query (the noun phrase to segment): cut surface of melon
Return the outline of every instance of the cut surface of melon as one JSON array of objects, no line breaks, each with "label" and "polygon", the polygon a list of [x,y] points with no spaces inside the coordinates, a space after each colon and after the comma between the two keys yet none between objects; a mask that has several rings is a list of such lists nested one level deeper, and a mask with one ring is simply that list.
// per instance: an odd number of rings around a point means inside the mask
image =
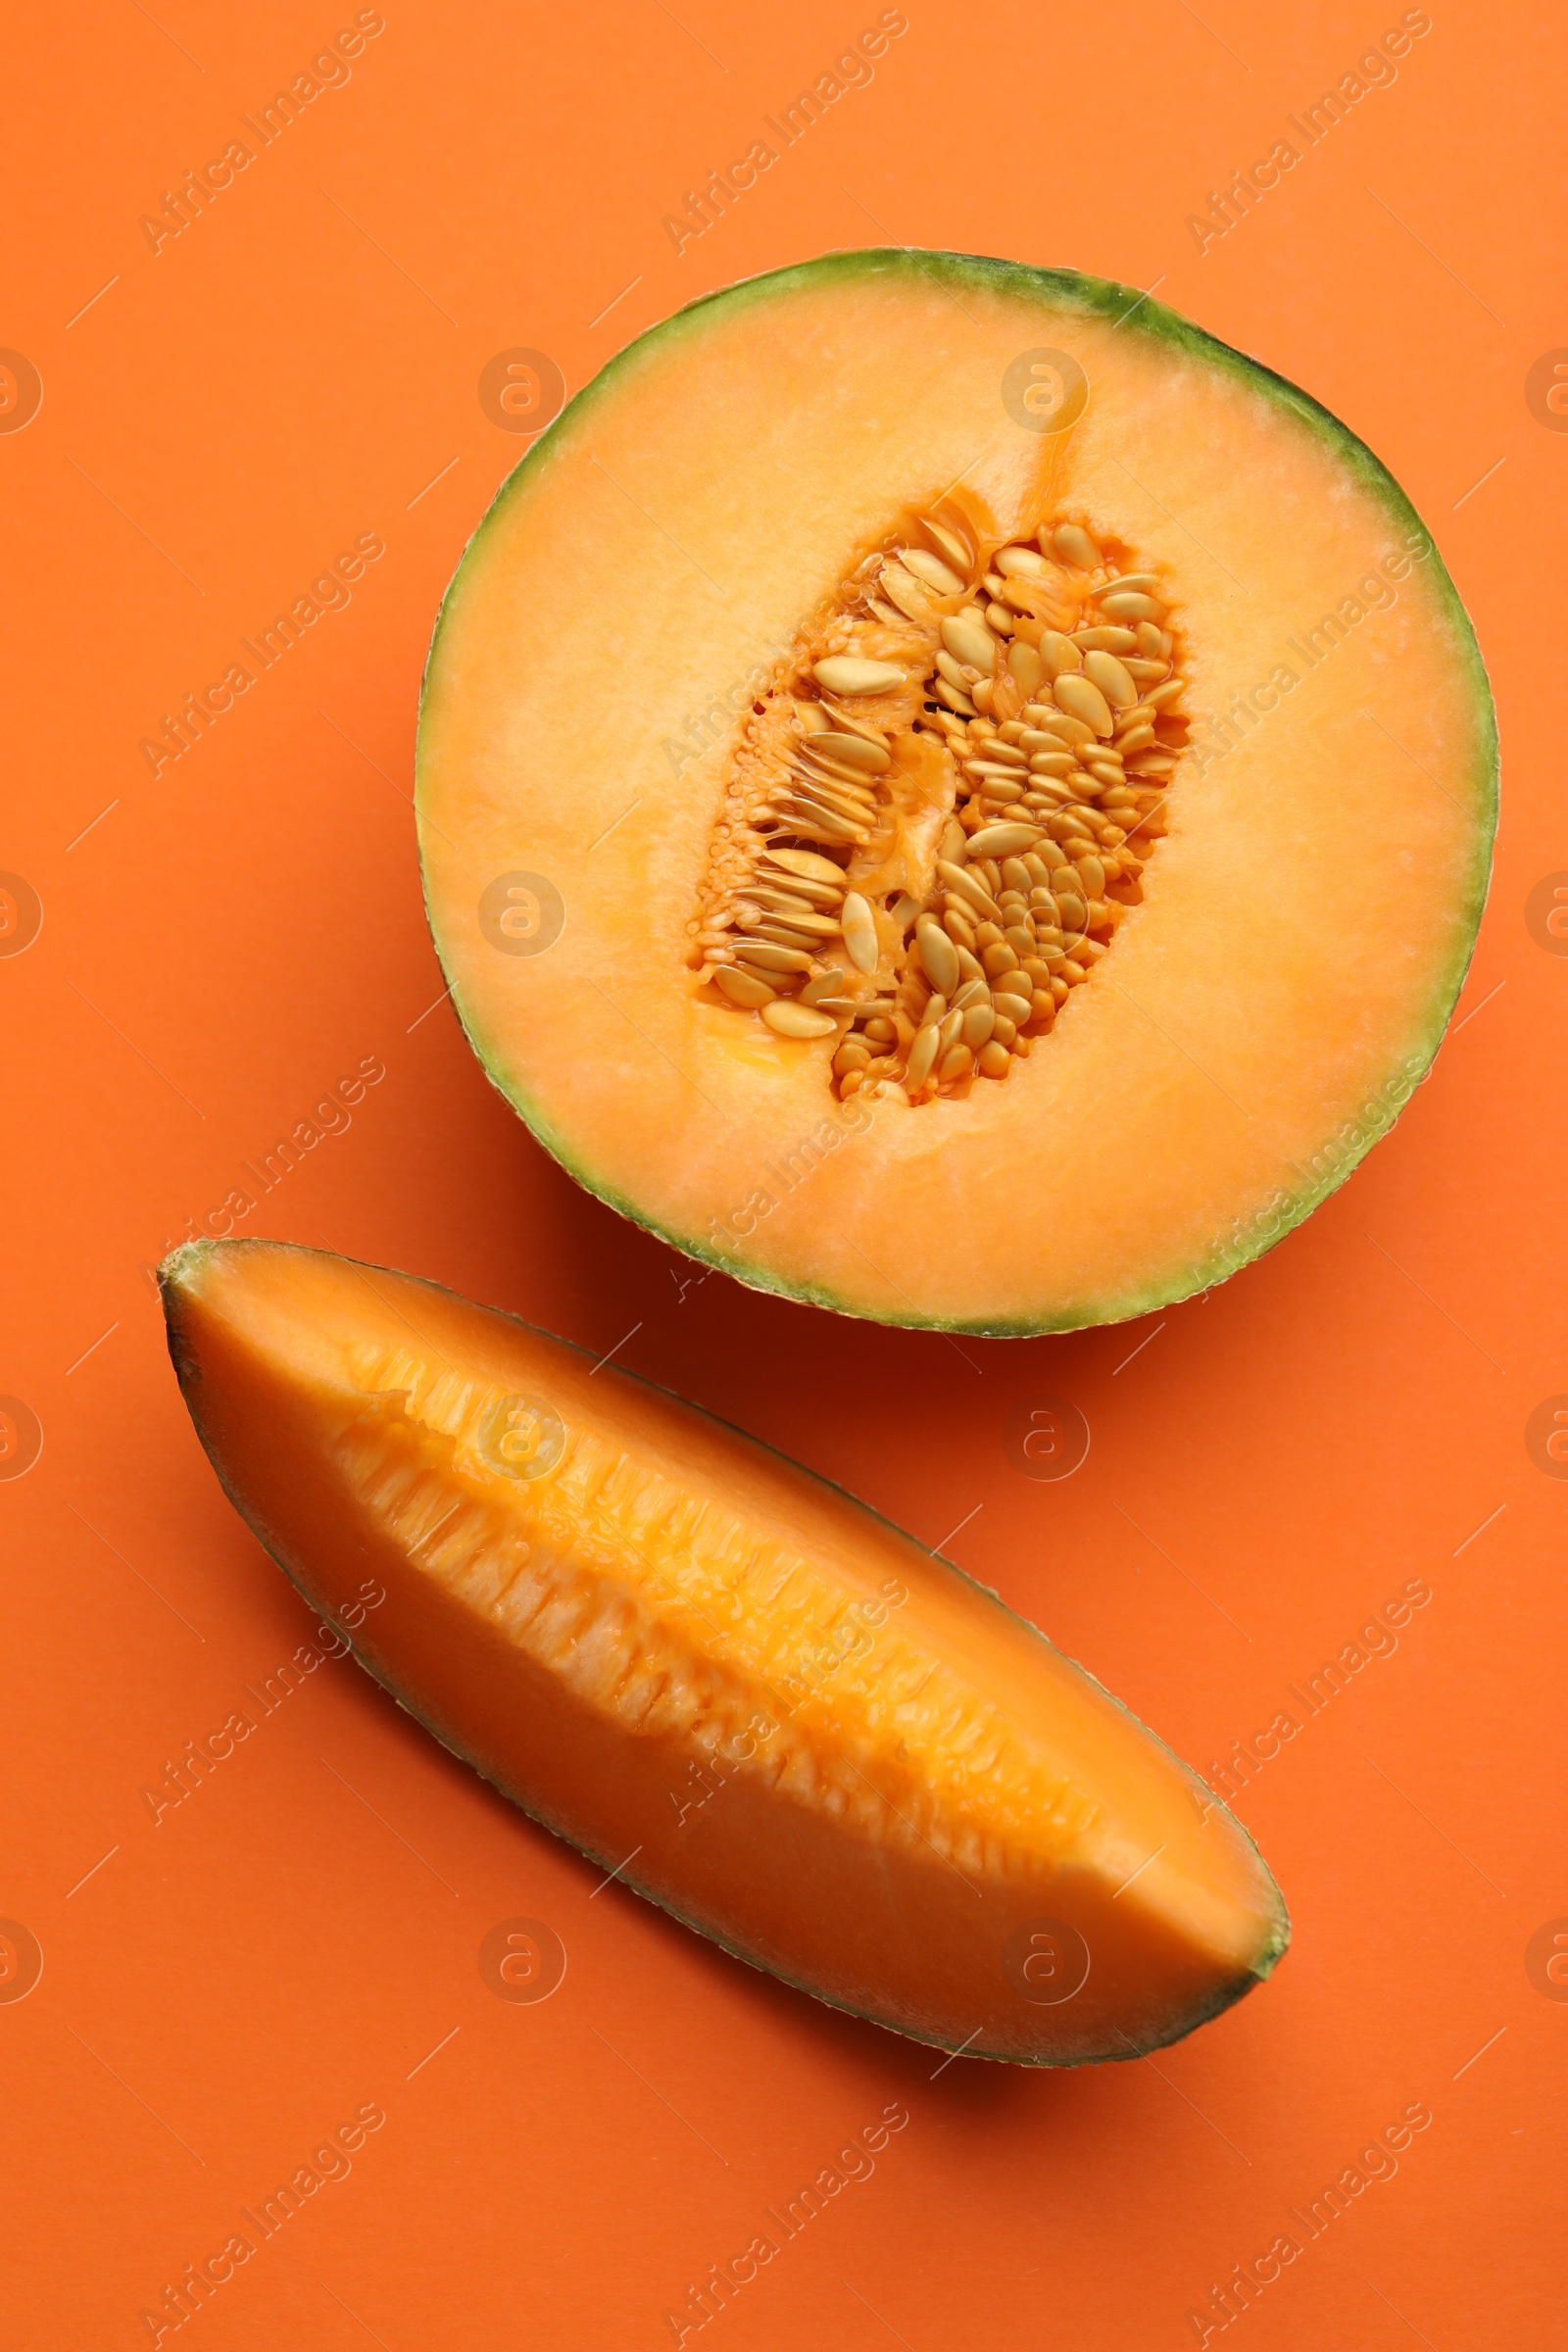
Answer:
[{"label": "cut surface of melon", "polygon": [[446,1743],[605,1870],[741,1956],[834,2004],[941,2046],[1042,2065],[1129,2056],[1176,2037],[1237,1999],[1273,1967],[1289,1933],[1277,1889],[1247,1835],[1201,1784],[1089,1677],[988,1592],[836,1490],[702,1413],[548,1337],[423,1283],[283,1244],[190,1244],[161,1269],[172,1351],[197,1430],[232,1500],[314,1605],[349,1627],[358,1658]]},{"label": "cut surface of melon", "polygon": [[498,494],[449,591],[426,668],[416,792],[427,907],[458,1008],[489,1074],[576,1178],[681,1248],[760,1286],[887,1321],[1004,1333],[1057,1329],[1135,1315],[1225,1277],[1300,1220],[1386,1130],[1432,1058],[1464,975],[1486,891],[1496,796],[1493,709],[1469,623],[1419,517],[1373,455],[1312,400],[1131,289],[1065,272],[931,253],[861,253],[800,266],[707,298],[633,343],[562,414]]}]

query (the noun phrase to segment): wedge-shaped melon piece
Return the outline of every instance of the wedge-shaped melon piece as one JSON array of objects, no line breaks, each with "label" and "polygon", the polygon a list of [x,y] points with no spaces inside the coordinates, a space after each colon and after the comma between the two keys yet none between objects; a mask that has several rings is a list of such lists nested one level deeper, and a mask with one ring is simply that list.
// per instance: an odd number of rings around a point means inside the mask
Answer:
[{"label": "wedge-shaped melon piece", "polygon": [[827,1484],[691,1407],[527,1326],[407,1277],[269,1242],[197,1243],[174,1253],[162,1270],[172,1353],[198,1432],[232,1500],[316,1607],[336,1617],[373,1575],[387,1595],[371,1614],[348,1605],[356,1655],[441,1740],[598,1866],[745,1959],[836,2005],[940,2046],[1024,2063],[1068,2064],[1129,2056],[1174,2039],[1240,1997],[1274,1966],[1289,1933],[1278,1891],[1247,1835],[1200,1782],[1091,1679],[986,1591]]},{"label": "wedge-shaped melon piece", "polygon": [[707,297],[623,351],[537,442],[495,499],[448,593],[426,670],[416,796],[429,916],[458,1008],[489,1074],[574,1175],[617,1208],[751,1283],[888,1321],[1005,1333],[1131,1317],[1225,1277],[1302,1218],[1386,1130],[1431,1059],[1464,975],[1486,889],[1494,814],[1494,719],[1471,627],[1410,503],[1365,447],[1309,398],[1132,289],[1066,272],[925,252],[839,254]]}]

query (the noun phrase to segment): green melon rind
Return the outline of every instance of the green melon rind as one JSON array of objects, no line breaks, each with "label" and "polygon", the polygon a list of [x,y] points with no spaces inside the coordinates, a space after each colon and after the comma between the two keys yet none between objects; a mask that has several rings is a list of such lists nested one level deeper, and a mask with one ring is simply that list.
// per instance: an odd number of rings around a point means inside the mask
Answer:
[{"label": "green melon rind", "polygon": [[[722,1937],[619,1868],[619,1883],[686,1928],[759,1972],[840,2012],[935,2048],[1014,2064],[1060,2069],[1138,2058],[1180,2039],[1231,2007],[1271,1975],[1291,1943],[1291,1923],[1283,1895],[1251,1834],[1173,1749],[1079,1661],[1066,1660],[1176,1768],[1210,1810],[1223,1815],[1250,1851],[1274,1902],[1275,1920],[1251,1966],[1190,2012],[1171,2031],[1146,2042],[1076,2059],[1059,2060],[973,2050],[910,2032],[907,2028],[830,1997],[806,1981],[793,1979]],[[220,1250],[279,1250],[306,1256],[332,1255],[296,1244],[237,1237],[226,1242],[203,1238],[181,1246],[163,1259],[157,1271],[170,1357],[194,1428],[226,1499],[314,1613],[318,1606],[290,1564],[281,1541],[236,1492],[219,1452],[210,1442],[191,1391],[199,1379],[199,1362],[180,1325],[178,1303],[187,1274]],[[601,1872],[617,1868],[535,1811],[515,1789],[496,1779],[409,1701],[342,1628],[356,1663],[442,1746],[539,1827],[578,1851]],[[865,1517],[906,1542],[915,1539],[848,1490],[755,1436],[641,1375],[617,1368],[617,1378],[637,1384],[825,1488]],[[1060,1657],[1067,1658],[1032,1622],[937,1549],[919,1547]],[[548,1341],[594,1363],[591,1351],[501,1309],[489,1309],[535,1338]],[[428,1278],[398,1275],[465,1307],[475,1303]],[[357,1260],[343,1260],[370,1276],[391,1270]]]},{"label": "green melon rind", "polygon": [[[871,1310],[808,1280],[790,1281],[675,1230],[598,1179],[531,1099],[498,1045],[487,1044],[458,992],[425,893],[426,918],[463,1028],[485,1073],[541,1143],[585,1190],[675,1250],[756,1290],[895,1327],[990,1337],[1033,1337],[1133,1320],[1217,1286],[1274,1247],[1343,1183],[1391,1125],[1437,1054],[1469,968],[1488,891],[1498,803],[1498,747],[1494,706],[1474,627],[1430,534],[1404,491],[1365,443],[1312,396],[1167,307],[1115,280],[988,257],[897,248],[853,250],[787,267],[703,295],[634,339],[568,402],[503,482],[467,543],[442,600],[425,663],[419,699],[420,731],[433,689],[442,633],[462,601],[465,572],[492,525],[557,454],[568,426],[580,424],[637,363],[679,337],[693,318],[716,305],[738,305],[848,274],[924,276],[1104,318],[1233,374],[1265,393],[1319,437],[1335,458],[1385,510],[1393,526],[1426,538],[1428,571],[1460,666],[1468,675],[1478,727],[1473,777],[1475,854],[1457,948],[1446,979],[1436,984],[1424,1028],[1408,1042],[1401,1068],[1408,1083],[1397,1104],[1370,1106],[1354,1124],[1329,1167],[1267,1209],[1268,1225],[1240,1241],[1220,1242],[1198,1264],[1091,1309],[975,1320]],[[420,811],[418,756],[414,805]]]}]

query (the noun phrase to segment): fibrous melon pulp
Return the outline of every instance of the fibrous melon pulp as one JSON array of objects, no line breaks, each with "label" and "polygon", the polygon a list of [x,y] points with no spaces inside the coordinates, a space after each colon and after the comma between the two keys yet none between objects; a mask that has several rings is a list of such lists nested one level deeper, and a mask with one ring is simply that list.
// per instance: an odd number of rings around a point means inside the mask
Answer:
[{"label": "fibrous melon pulp", "polygon": [[885,1321],[997,1332],[1052,1330],[1135,1315],[1230,1274],[1311,1210],[1389,1125],[1433,1055],[1466,968],[1486,890],[1496,783],[1493,709],[1468,620],[1405,497],[1362,444],[1307,397],[1133,290],[1070,273],[930,253],[837,255],[710,296],[634,342],[568,407],[505,484],[452,582],[432,648],[421,713],[417,798],[428,910],[458,1007],[489,1073],[573,1175],[624,1212],[752,1283]]}]

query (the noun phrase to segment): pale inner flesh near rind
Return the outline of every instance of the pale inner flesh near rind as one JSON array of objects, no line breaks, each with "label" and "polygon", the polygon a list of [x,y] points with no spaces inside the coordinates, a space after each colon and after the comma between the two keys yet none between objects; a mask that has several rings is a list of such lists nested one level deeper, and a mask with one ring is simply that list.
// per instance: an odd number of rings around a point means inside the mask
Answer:
[{"label": "pale inner flesh near rind", "polygon": [[[1094,1991],[1069,2018],[1022,2018],[1025,2030],[1164,2037],[1194,2019],[1160,2010],[1162,1966],[1191,2010],[1268,1971],[1285,1937],[1279,1897],[1249,1840],[1207,1791],[1094,1682],[982,1591],[843,1495],[703,1416],[524,1327],[404,1278],[272,1244],[195,1245],[166,1269],[176,1352],[199,1428],[235,1499],[318,1604],[332,1607],[374,1560],[395,1562],[391,1598],[358,1637],[367,1660],[435,1730],[548,1822],[612,1867],[614,1838],[640,1829],[643,1852],[623,1878],[744,1953],[908,2031],[931,2027],[912,1995],[901,2011],[899,1951],[855,1948],[900,1942],[894,1884],[934,1885],[932,1907],[957,1905],[956,1951],[1006,2011],[1000,1972],[985,1963],[1016,1919],[1076,1919],[1101,1964]],[[489,1705],[501,1683],[486,1657],[523,1660],[588,1728],[573,1769],[525,1759],[527,1726]],[[714,1875],[684,1819],[717,1789],[714,1825],[751,1823],[746,1876],[763,1890],[760,1902]],[[846,1876],[846,1960],[834,1981],[833,1920],[791,1925],[820,1871]],[[670,1759],[646,1820],[622,1811],[638,1749]],[[432,1636],[409,1601],[438,1595],[454,1632]],[[435,1650],[444,1643],[469,1687],[455,1702]],[[989,2048],[1008,2037],[981,2009]]]},{"label": "pale inner flesh near rind", "polygon": [[[947,257],[858,255],[787,271],[698,306],[632,347],[553,429],[486,519],[450,593],[426,679],[417,789],[427,902],[458,1004],[490,1072],[572,1171],[610,1200],[750,1280],[890,1320],[995,1329],[1059,1328],[1135,1313],[1241,1263],[1313,1202],[1382,1129],[1432,1053],[1463,974],[1484,894],[1494,792],[1490,708],[1469,629],[1404,501],[1367,454],[1311,407],[1145,301],[1117,327],[1109,290]],[[707,1002],[680,966],[736,722],[808,613],[906,513],[958,482],[1007,536],[1054,505],[1156,564],[1182,609],[1194,724],[1249,702],[1224,757],[1183,761],[1170,830],[1107,959],[1009,1081],[933,1113],[824,1107],[819,1048],[772,1038]],[[1013,421],[999,393],[1012,360],[1037,348],[1067,353],[1088,375],[1089,406],[1069,434],[1035,434]],[[498,953],[476,912],[489,884],[516,870],[546,876],[565,907],[561,936],[541,955]]]}]

